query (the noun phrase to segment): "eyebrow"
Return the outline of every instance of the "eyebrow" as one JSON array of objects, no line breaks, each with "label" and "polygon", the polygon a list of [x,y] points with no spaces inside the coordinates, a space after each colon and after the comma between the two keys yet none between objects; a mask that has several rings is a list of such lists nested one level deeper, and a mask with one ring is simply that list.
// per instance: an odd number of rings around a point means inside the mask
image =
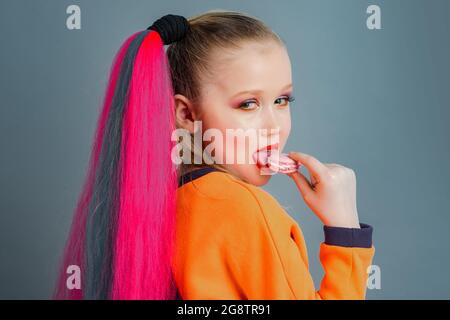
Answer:
[{"label": "eyebrow", "polygon": [[[245,94],[246,93],[259,94],[263,92],[263,90],[255,89],[253,90],[249,90],[241,91],[233,95],[233,98],[239,95]],[[292,87],[292,83],[290,83],[282,88],[281,91],[286,90]]]}]

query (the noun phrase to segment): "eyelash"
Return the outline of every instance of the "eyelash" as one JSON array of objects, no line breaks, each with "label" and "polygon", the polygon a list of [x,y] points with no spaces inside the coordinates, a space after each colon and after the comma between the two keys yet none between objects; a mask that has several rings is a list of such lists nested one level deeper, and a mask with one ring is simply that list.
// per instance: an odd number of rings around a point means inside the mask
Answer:
[{"label": "eyelash", "polygon": [[[276,100],[281,99],[285,99],[287,102],[288,105],[291,102],[295,101],[295,97],[291,95],[285,95],[276,99]],[[253,100],[249,100],[245,101],[239,105],[239,108],[243,110],[252,110],[254,109],[243,108],[244,105],[248,103],[253,103],[255,102],[254,98]]]}]

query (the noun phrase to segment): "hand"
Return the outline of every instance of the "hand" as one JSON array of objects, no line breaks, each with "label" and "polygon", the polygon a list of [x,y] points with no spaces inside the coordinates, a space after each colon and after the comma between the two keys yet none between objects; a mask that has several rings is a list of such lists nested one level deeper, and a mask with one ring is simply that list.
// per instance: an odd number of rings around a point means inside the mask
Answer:
[{"label": "hand", "polygon": [[328,226],[352,228],[360,228],[356,204],[356,177],[353,170],[338,164],[325,164],[310,155],[298,152],[290,152],[289,157],[305,166],[310,175],[311,181],[309,181],[302,173],[298,171],[288,174],[295,182],[305,202],[324,224]]}]

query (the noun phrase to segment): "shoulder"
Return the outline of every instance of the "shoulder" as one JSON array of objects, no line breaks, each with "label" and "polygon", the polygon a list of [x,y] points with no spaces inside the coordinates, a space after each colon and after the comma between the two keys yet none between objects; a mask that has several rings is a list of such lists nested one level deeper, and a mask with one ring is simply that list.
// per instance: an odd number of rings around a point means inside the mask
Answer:
[{"label": "shoulder", "polygon": [[[180,188],[178,193],[179,201],[184,202],[184,207],[191,217],[201,215],[207,214],[210,221],[215,218],[216,215],[220,215],[221,220],[228,220],[239,217],[243,219],[249,216],[254,219],[261,214],[263,203],[259,194],[261,191],[254,186],[236,179],[232,174],[216,171],[207,174],[186,184]],[[244,211],[247,214],[243,215]]]},{"label": "shoulder", "polygon": [[261,188],[238,179],[231,174],[217,171],[216,172],[212,172],[193,181],[192,182],[193,189],[197,192],[199,196],[211,199],[220,200],[233,200],[232,202],[242,205],[246,204],[254,206],[260,206],[262,202],[270,202],[277,201],[268,192]]},{"label": "shoulder", "polygon": [[217,205],[221,204],[234,209],[245,209],[254,212],[261,212],[266,204],[276,201],[269,193],[261,188],[245,182],[238,179],[231,174],[223,172],[216,171],[203,176],[196,180],[192,181],[190,190],[191,196],[196,197],[207,203],[211,203]]},{"label": "shoulder", "polygon": [[249,228],[269,231],[269,229],[274,231],[281,230],[285,232],[289,229],[293,222],[292,218],[287,214],[276,199],[269,193],[261,188],[242,181],[236,178],[231,174],[223,172],[212,172],[201,177],[182,187],[179,194],[184,201],[185,214],[189,215],[191,222],[198,219],[204,223],[215,223],[215,228],[220,226],[228,228],[231,225],[236,231]]}]

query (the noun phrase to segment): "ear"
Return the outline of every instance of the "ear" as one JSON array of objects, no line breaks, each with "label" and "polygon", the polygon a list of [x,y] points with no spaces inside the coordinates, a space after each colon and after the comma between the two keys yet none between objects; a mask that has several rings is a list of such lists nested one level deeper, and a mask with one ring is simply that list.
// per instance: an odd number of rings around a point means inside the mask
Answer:
[{"label": "ear", "polygon": [[196,115],[194,111],[193,104],[190,100],[183,95],[179,94],[174,94],[175,106],[175,113],[176,123],[178,128],[183,128],[187,130],[193,134],[194,132],[194,122],[196,119]]}]

